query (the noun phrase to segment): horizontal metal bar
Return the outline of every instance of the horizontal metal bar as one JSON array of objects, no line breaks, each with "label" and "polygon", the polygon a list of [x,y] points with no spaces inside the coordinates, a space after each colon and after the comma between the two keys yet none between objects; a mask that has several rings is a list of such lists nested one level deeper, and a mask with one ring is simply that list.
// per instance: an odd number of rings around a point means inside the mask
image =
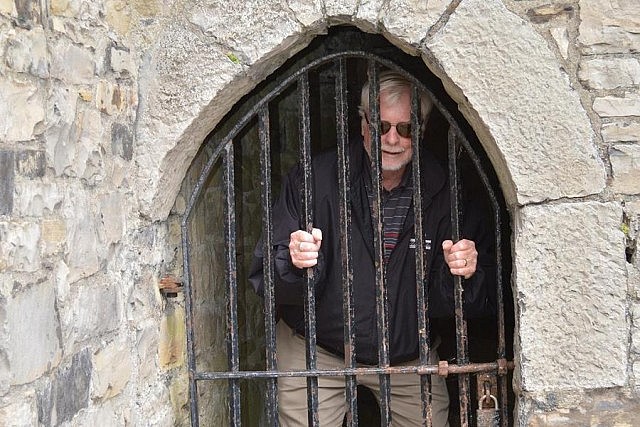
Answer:
[{"label": "horizontal metal bar", "polygon": [[[494,372],[498,373],[502,364],[497,362],[477,363],[472,363],[464,365],[449,364],[444,367],[441,365],[426,365],[352,368],[324,370],[326,369],[306,370],[272,371],[249,371],[227,372],[200,372],[196,374],[196,380],[214,380],[236,378],[248,379],[257,378],[300,377],[339,376],[362,375],[416,374],[421,375],[436,375],[444,373],[444,376],[451,374],[464,374],[486,372]],[[506,364],[507,369],[514,370],[514,362],[509,360]]]}]

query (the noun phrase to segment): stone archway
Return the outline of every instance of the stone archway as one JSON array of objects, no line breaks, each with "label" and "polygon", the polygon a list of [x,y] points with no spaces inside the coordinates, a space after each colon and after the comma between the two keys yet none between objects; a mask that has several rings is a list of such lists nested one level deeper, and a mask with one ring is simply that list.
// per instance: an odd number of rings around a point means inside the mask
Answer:
[{"label": "stone archway", "polygon": [[[172,205],[183,177],[202,140],[237,100],[328,26],[349,22],[366,31],[380,32],[402,50],[421,56],[427,66],[440,77],[478,136],[497,171],[514,219],[514,276],[519,344],[517,348],[518,387],[521,392],[520,418],[526,419],[532,400],[553,389],[610,387],[624,384],[626,353],[622,340],[612,339],[625,333],[625,259],[614,254],[625,249],[617,229],[622,213],[618,204],[600,202],[605,183],[605,171],[594,143],[595,135],[579,96],[544,39],[498,0],[471,0],[438,7],[405,5],[401,8],[328,2],[321,8],[300,2],[270,4],[258,12],[233,8],[250,7],[246,4],[195,6],[167,27],[146,72],[156,83],[141,101],[138,138],[157,141],[152,151],[137,153],[140,187],[149,190],[140,196],[140,210],[153,219],[165,219]],[[585,251],[610,261],[596,272],[584,257]],[[596,331],[588,343],[583,338],[585,326]],[[581,310],[586,302],[590,311]]]}]

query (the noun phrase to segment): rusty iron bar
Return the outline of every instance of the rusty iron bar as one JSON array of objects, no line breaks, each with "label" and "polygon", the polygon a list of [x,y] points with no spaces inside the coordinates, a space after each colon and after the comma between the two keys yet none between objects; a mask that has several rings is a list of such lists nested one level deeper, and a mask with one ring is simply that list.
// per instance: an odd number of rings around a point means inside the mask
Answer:
[{"label": "rusty iron bar", "polygon": [[[345,365],[350,368],[356,368],[354,317],[353,284],[353,269],[351,251],[350,181],[350,166],[348,152],[348,106],[346,98],[346,62],[344,58],[340,58],[334,64],[337,74],[335,81],[336,106],[338,172],[340,221],[343,297],[344,339],[344,345]],[[357,397],[357,387],[356,376],[345,376],[345,396],[347,404],[347,411],[346,418],[348,427],[358,426]]]},{"label": "rusty iron bar", "polygon": [[[311,233],[313,228],[313,183],[311,159],[310,132],[309,91],[309,84],[308,73],[303,73],[298,80],[299,111],[300,117],[300,161],[303,171],[303,185],[301,189],[302,211],[302,220],[301,229]],[[304,278],[306,292],[305,297],[305,318],[306,366],[310,371],[316,369],[317,365],[316,321],[315,310],[316,303],[313,276],[313,268],[307,268]],[[315,427],[319,425],[318,408],[318,377],[309,376],[307,380],[308,424]]]},{"label": "rusty iron bar", "polygon": [[[471,363],[464,365],[450,364],[446,361],[441,361],[436,365],[393,366],[385,367],[376,366],[336,369],[295,370],[279,371],[270,371],[208,372],[200,372],[196,375],[198,380],[222,380],[232,378],[269,378],[292,377],[333,376],[387,375],[400,374],[437,375],[444,377],[451,375],[469,374],[489,372],[498,372],[500,364],[499,362]],[[514,361],[503,361],[508,370],[514,370]]]},{"label": "rusty iron bar", "polygon": [[[265,338],[266,366],[267,370],[277,370],[276,347],[276,332],[274,280],[273,242],[272,209],[271,166],[269,113],[268,106],[260,109],[258,120],[258,135],[261,149],[260,153],[262,221],[263,257],[264,296]],[[269,425],[278,425],[277,379],[270,377],[267,381],[267,418]]]},{"label": "rusty iron bar", "polygon": [[[451,203],[451,219],[452,239],[454,243],[460,241],[460,219],[459,190],[459,177],[457,159],[457,136],[450,127],[448,137],[448,157],[450,188],[451,195],[450,199]],[[460,276],[454,276],[455,315],[457,359],[459,363],[464,364],[468,363],[468,342],[466,321],[464,317],[463,307],[464,303],[463,288],[463,278]],[[469,423],[470,380],[468,374],[461,374],[458,379],[459,385],[460,421],[462,427],[467,427]]]},{"label": "rusty iron bar", "polygon": [[[227,284],[226,294],[227,330],[227,345],[228,365],[231,372],[237,372],[239,368],[238,314],[237,310],[238,300],[236,254],[236,229],[235,206],[234,159],[233,141],[227,147],[224,159],[224,173],[223,182],[225,189],[224,222],[226,274]],[[229,383],[229,420],[231,426],[241,426],[240,388],[238,379],[230,378]]]},{"label": "rusty iron bar", "polygon": [[184,288],[182,283],[182,279],[177,278],[172,276],[165,276],[160,279],[159,284],[159,289],[161,294],[167,298],[172,298],[177,297],[178,293],[182,292]]},{"label": "rusty iron bar", "polygon": [[[428,303],[427,293],[428,285],[428,273],[426,256],[425,237],[423,226],[422,195],[421,183],[420,146],[421,135],[419,130],[421,119],[419,108],[420,104],[420,93],[418,87],[413,83],[411,93],[411,113],[412,143],[412,170],[414,219],[414,234],[416,242],[416,275],[417,311],[419,342],[419,353],[420,363],[424,365],[429,363],[430,353],[429,336]],[[431,379],[429,375],[421,375],[421,396],[423,425],[431,426],[432,422]]]},{"label": "rusty iron bar", "polygon": [[[376,275],[375,281],[376,289],[376,304],[378,347],[378,365],[382,367],[389,367],[388,301],[386,283],[386,267],[384,261],[382,214],[382,178],[381,174],[382,166],[380,123],[379,72],[378,62],[369,59],[368,65],[369,87],[369,130],[371,137],[371,152],[373,199],[372,218],[374,241],[374,260]],[[383,425],[387,426],[391,424],[390,396],[390,377],[386,374],[380,374],[379,378],[380,390],[380,405],[381,421]]]}]

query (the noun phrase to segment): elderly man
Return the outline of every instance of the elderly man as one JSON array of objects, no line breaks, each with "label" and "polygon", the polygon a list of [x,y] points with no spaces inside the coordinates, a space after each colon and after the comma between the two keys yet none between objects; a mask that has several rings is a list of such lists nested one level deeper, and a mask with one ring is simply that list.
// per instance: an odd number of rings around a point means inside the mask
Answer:
[{"label": "elderly man", "polygon": [[[313,158],[314,228],[311,233],[300,230],[301,206],[299,191],[302,174],[301,167],[294,168],[285,178],[281,195],[274,209],[277,215],[274,221],[275,291],[280,317],[277,327],[277,361],[279,370],[305,369],[303,270],[312,267],[316,294],[316,320],[319,369],[344,368],[344,337],[343,296],[340,249],[338,172],[336,152],[332,151]],[[384,265],[389,307],[389,348],[391,366],[418,364],[419,351],[415,273],[415,244],[411,164],[412,154],[411,134],[422,130],[411,127],[411,84],[400,74],[386,70],[379,75],[382,184],[382,206]],[[429,288],[429,317],[453,316],[453,274],[465,277],[465,311],[484,311],[487,298],[485,274],[479,262],[475,236],[455,242],[451,241],[449,189],[444,172],[435,160],[425,154],[421,174]],[[369,108],[369,84],[364,83],[360,108],[362,140],[350,143],[350,207],[352,222],[353,297],[354,301],[355,353],[359,366],[375,366],[378,361],[378,346],[372,207],[374,200],[371,160],[372,141]],[[391,376],[391,411],[393,423],[399,426],[422,425],[420,377],[414,374],[396,374]],[[280,423],[286,426],[306,425],[307,413],[306,378],[282,378],[278,380]],[[319,381],[319,419],[322,426],[341,426],[346,410],[343,377],[321,377]],[[432,381],[433,426],[447,426],[448,396],[443,378],[433,376]],[[257,291],[262,292],[262,250],[258,245],[251,279]],[[362,375],[356,379],[380,397],[378,376]],[[424,93],[420,101],[421,129],[425,126],[432,104]],[[431,363],[437,363],[437,337],[432,337]]]}]

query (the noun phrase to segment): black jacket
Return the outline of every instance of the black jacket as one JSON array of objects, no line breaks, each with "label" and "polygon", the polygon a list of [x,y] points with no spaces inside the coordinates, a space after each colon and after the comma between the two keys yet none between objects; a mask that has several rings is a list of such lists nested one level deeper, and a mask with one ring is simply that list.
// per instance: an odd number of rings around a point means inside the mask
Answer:
[{"label": "black jacket", "polygon": [[[343,331],[344,325],[343,311],[342,264],[340,248],[338,169],[336,152],[332,151],[315,157],[312,162],[313,178],[313,226],[322,230],[323,236],[318,263],[314,268],[314,281],[316,289],[316,324],[318,345],[337,355],[344,355]],[[369,158],[360,140],[350,144],[351,194],[353,288],[356,344],[356,358],[360,363],[375,364],[378,358],[378,346],[373,229],[365,181],[370,179]],[[425,154],[421,162],[423,170],[422,176],[423,214],[427,251],[426,259],[428,275],[428,315],[432,318],[454,316],[453,279],[443,258],[442,241],[451,238],[449,189],[442,167],[430,156]],[[386,274],[389,314],[390,363],[398,363],[414,359],[418,356],[417,306],[415,266],[414,214],[412,206],[409,210],[397,243],[387,263]],[[302,167],[295,167],[284,179],[281,195],[274,207],[273,241],[275,257],[275,296],[281,318],[300,334],[304,335],[304,294],[303,271],[291,264],[288,248],[290,233],[301,228],[301,213],[300,190],[302,183]],[[466,317],[485,315],[492,310],[488,283],[494,283],[493,275],[492,239],[485,231],[479,215],[467,209],[463,229],[463,237],[474,240],[479,254],[477,272],[464,284],[465,312]],[[255,290],[262,296],[264,284],[262,276],[262,241],[256,248],[250,279]]]}]

